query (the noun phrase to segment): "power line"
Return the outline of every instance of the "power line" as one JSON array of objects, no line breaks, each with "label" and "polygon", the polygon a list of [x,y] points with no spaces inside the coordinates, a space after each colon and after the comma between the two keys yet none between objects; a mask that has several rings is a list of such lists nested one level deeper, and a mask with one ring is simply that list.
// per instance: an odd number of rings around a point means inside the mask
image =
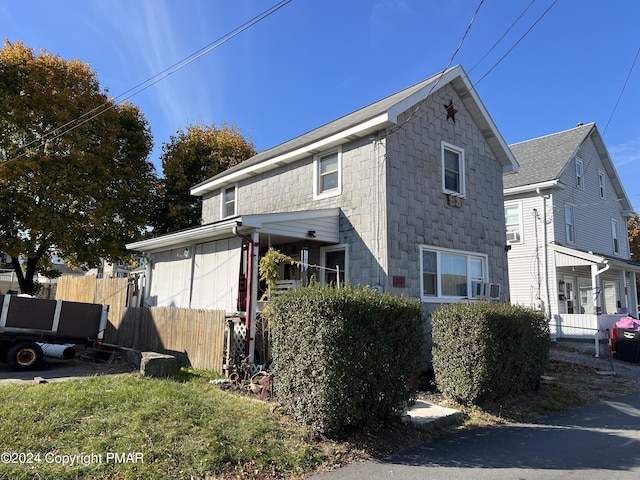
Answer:
[{"label": "power line", "polygon": [[487,52],[469,71],[470,74],[478,65],[484,61],[484,60],[495,48],[505,37],[511,30],[520,20],[526,13],[535,2],[537,0],[532,0],[530,3],[512,23],[508,28],[493,45]]},{"label": "power line", "polygon": [[[445,68],[441,71],[439,76],[425,95],[424,100],[432,93],[439,83],[445,73],[450,67],[463,45],[469,32],[475,21],[480,9],[484,2],[484,0],[480,0],[478,5],[456,49],[450,58]],[[410,115],[408,115],[405,121],[395,127],[394,131],[399,129],[412,119],[416,115],[419,110],[420,101],[418,104]]]},{"label": "power line", "polygon": [[[494,63],[488,71],[476,82],[472,82],[467,73],[466,77],[471,85],[470,91],[476,90],[477,84],[481,81],[500,63],[510,54],[513,50],[533,29],[547,14],[557,2],[559,0],[554,0],[552,4],[543,12],[527,30],[509,49],[498,61]],[[531,4],[527,7],[500,38],[482,58],[484,59],[488,54],[514,26],[535,1],[533,0]],[[448,65],[450,65],[458,52],[466,36],[477,15],[479,9],[482,4],[481,0],[458,48],[452,57]],[[413,118],[415,118],[420,108],[418,104],[408,117],[405,120],[405,121],[393,128],[394,132],[403,126]],[[446,71],[446,69],[440,73],[440,77],[438,78],[425,96],[425,100],[433,91]],[[433,124],[437,118],[445,114],[444,113],[437,115],[428,125]],[[472,67],[477,67],[482,60]],[[418,116],[422,115],[423,111]]]},{"label": "power line", "polygon": [[635,66],[637,60],[640,53],[640,48],[638,48],[634,59],[623,86],[621,91],[610,115],[602,135],[604,136],[615,112],[622,97],[625,89],[631,76],[633,70]]},{"label": "power line", "polygon": [[529,28],[501,58],[474,84],[474,88],[500,63],[508,56],[511,52],[530,32],[555,5],[559,0],[554,0],[553,2],[538,18]]},{"label": "power line", "polygon": [[140,93],[189,65],[218,47],[224,44],[249,28],[268,17],[294,0],[283,0],[224,35],[162,71],[113,98],[113,102],[107,102],[72,120],[35,140],[28,143],[20,148],[24,151],[2,163],[7,164],[23,157],[28,151],[30,146],[37,143],[36,149],[45,145],[47,141],[55,140],[89,122],[99,116],[111,110],[120,104]]}]

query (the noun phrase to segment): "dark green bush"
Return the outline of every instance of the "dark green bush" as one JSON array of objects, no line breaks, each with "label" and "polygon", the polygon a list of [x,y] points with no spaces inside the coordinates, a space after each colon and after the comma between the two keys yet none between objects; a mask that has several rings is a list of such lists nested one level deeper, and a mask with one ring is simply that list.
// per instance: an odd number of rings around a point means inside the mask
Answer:
[{"label": "dark green bush", "polygon": [[462,403],[471,404],[481,404],[486,401],[500,399],[514,393],[534,388],[542,375],[549,356],[550,340],[548,323],[543,313],[505,303],[476,302],[445,305],[432,313],[433,367],[437,385],[442,393]]},{"label": "dark green bush", "polygon": [[414,398],[415,392],[406,387],[410,374],[419,371],[422,359],[423,331],[423,314],[418,300],[378,293],[366,287],[362,288],[346,285],[339,289],[314,284],[308,287],[292,290],[274,300],[270,309],[273,344],[274,388],[277,398],[287,406],[298,422],[309,426],[317,433],[328,433],[346,426],[361,426],[387,419],[407,406]]}]

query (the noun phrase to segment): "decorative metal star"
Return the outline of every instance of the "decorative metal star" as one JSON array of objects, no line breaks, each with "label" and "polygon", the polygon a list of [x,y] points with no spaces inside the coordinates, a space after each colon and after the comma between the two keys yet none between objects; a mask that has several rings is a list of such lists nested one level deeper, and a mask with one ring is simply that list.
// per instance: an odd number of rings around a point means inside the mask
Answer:
[{"label": "decorative metal star", "polygon": [[446,120],[452,119],[453,123],[455,123],[455,114],[459,111],[455,109],[453,105],[453,101],[450,99],[448,104],[442,105],[446,108],[447,114]]}]

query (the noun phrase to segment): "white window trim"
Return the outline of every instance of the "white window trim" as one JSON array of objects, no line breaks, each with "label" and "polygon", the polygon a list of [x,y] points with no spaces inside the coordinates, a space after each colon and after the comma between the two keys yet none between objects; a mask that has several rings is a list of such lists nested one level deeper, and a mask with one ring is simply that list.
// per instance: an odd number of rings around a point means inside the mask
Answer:
[{"label": "white window trim", "polygon": [[[464,149],[455,145],[442,141],[441,144],[441,157],[442,179],[442,191],[447,194],[463,197],[466,197],[466,170]],[[447,189],[445,185],[445,150],[453,151],[459,154],[460,158],[460,191],[458,192]]]},{"label": "white window trim", "polygon": [[606,199],[606,176],[604,171],[600,170],[598,172],[598,184],[599,194],[601,199]]},{"label": "white window trim", "polygon": [[325,268],[333,268],[336,266],[326,266],[326,253],[333,251],[345,251],[345,259],[344,280],[348,282],[349,276],[349,244],[337,244],[329,246],[320,248],[320,265],[321,269],[320,276],[320,284],[325,286]]},{"label": "white window trim", "polygon": [[[488,255],[482,253],[459,250],[437,247],[429,245],[419,245],[419,251],[420,273],[420,292],[421,300],[426,303],[452,303],[457,302],[463,299],[470,299],[472,295],[462,296],[443,296],[440,278],[441,273],[440,262],[440,254],[445,253],[465,256],[467,260],[467,292],[471,292],[472,282],[473,281],[469,275],[469,264],[470,258],[478,258],[482,260],[483,264],[483,273],[484,275],[483,282],[488,282],[489,275],[488,268]],[[436,252],[437,272],[437,279],[436,286],[437,292],[436,296],[424,296],[424,281],[422,255],[423,251]]]},{"label": "white window trim", "polygon": [[[313,196],[314,200],[328,198],[341,195],[342,191],[342,148],[338,147],[337,149],[327,151],[314,155],[313,162]],[[324,192],[320,192],[320,159],[335,153],[338,153],[338,187]]]},{"label": "white window trim", "polygon": [[[611,219],[612,246],[613,253],[616,255],[620,255],[620,236],[621,238],[620,231],[620,223],[615,219]],[[617,230],[617,239],[615,234]],[[616,247],[616,239],[617,241],[617,250]]]},{"label": "white window trim", "polygon": [[[238,187],[236,183],[235,185],[227,186],[221,188],[220,193],[220,219],[231,218],[237,216],[238,208]],[[234,212],[229,215],[225,215],[226,211],[225,192],[230,189],[234,189]]]},{"label": "white window trim", "polygon": [[[520,239],[516,241],[508,241],[509,244],[524,244],[524,230],[522,210],[522,202],[506,202],[504,205],[506,210],[507,207],[512,207],[517,206],[518,208],[519,225]],[[506,226],[506,215],[505,217],[505,228]]]},{"label": "white window trim", "polygon": [[[564,216],[565,232],[565,239],[567,243],[572,245],[576,243],[576,224],[575,209],[573,204],[565,204]],[[571,208],[572,223],[573,231],[573,238],[571,241],[568,237],[567,232],[568,223],[567,222],[566,209]]]},{"label": "white window trim", "polygon": [[[575,160],[575,168],[576,184],[576,188],[583,190],[584,190],[584,185],[585,181],[584,176],[584,165],[581,159],[577,158]],[[580,175],[578,175],[578,164],[580,167]]]}]

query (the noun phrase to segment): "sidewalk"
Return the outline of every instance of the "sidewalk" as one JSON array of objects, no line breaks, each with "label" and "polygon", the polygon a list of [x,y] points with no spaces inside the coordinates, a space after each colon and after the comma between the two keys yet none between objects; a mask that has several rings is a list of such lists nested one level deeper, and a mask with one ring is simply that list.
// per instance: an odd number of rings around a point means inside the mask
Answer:
[{"label": "sidewalk", "polygon": [[[608,345],[603,341],[600,346],[600,357],[595,357],[595,346],[593,342],[570,341],[560,341],[553,344],[550,354],[551,359],[565,361],[594,368],[605,374],[612,374],[625,378],[640,380],[640,364],[629,363],[610,358]],[[407,413],[412,423],[421,428],[437,428],[459,423],[463,417],[461,411],[429,403],[423,400],[418,400],[413,408],[409,409]]]}]

